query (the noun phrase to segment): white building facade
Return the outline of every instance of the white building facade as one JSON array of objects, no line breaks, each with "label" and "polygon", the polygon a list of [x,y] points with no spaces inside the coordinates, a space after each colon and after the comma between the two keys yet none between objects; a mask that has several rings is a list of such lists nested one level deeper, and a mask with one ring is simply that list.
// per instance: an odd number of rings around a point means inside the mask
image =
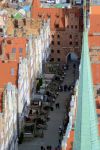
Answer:
[{"label": "white building facade", "polygon": [[18,143],[17,134],[17,91],[15,87],[15,86],[10,83],[8,83],[4,91],[3,96],[3,100],[2,98],[3,106],[2,104],[3,109],[2,113],[0,115],[0,150],[18,150],[18,145],[17,141]]},{"label": "white building facade", "polygon": [[23,128],[24,124],[24,117],[28,115],[28,110],[30,103],[30,86],[29,79],[28,66],[28,62],[27,58],[20,58],[19,64],[18,77],[18,122],[19,134],[20,132]]}]

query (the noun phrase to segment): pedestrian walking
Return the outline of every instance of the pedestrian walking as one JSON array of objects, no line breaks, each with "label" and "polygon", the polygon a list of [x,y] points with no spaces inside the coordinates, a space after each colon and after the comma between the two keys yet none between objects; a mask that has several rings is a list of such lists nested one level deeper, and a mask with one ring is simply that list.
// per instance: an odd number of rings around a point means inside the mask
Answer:
[{"label": "pedestrian walking", "polygon": [[64,91],[68,90],[67,89],[67,85],[65,83],[64,87]]},{"label": "pedestrian walking", "polygon": [[57,150],[60,150],[60,145],[58,143]]},{"label": "pedestrian walking", "polygon": [[41,150],[44,150],[44,148],[45,147],[41,146]]},{"label": "pedestrian walking", "polygon": [[58,110],[60,108],[60,104],[58,102],[57,104]]},{"label": "pedestrian walking", "polygon": [[68,70],[68,66],[69,67],[67,63],[66,65],[66,70]]},{"label": "pedestrian walking", "polygon": [[52,150],[52,146],[50,145],[48,145],[47,148],[47,150]]},{"label": "pedestrian walking", "polygon": [[55,106],[57,110],[57,102],[55,105]]},{"label": "pedestrian walking", "polygon": [[60,107],[59,103],[56,103],[55,105],[56,109]]},{"label": "pedestrian walking", "polygon": [[73,64],[73,68],[76,69],[76,64]]},{"label": "pedestrian walking", "polygon": [[59,145],[61,145],[61,139],[59,139]]}]

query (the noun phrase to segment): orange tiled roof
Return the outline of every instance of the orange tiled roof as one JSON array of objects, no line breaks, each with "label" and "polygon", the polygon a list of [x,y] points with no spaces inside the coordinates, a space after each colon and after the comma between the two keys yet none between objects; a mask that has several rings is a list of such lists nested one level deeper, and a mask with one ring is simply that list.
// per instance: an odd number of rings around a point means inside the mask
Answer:
[{"label": "orange tiled roof", "polygon": [[[6,42],[4,50],[6,55],[10,54],[11,52],[12,54],[12,49],[15,48],[16,49],[15,52],[15,56],[18,61],[19,61],[19,56],[25,57],[26,55],[26,46],[27,40],[24,38],[9,38],[5,39],[6,41]],[[22,48],[22,53],[20,53],[19,49]]]},{"label": "orange tiled roof", "polygon": [[[16,84],[17,82],[16,83],[17,79],[17,72],[18,68],[19,56],[25,57],[26,55],[26,41],[27,43],[26,39],[22,38],[7,38],[5,39],[4,50],[4,60],[1,60],[0,63],[0,88],[4,88],[4,85],[8,83],[9,82],[13,82],[11,83]],[[14,61],[9,59],[7,56],[8,55],[12,53],[12,48],[15,48],[16,49],[15,53],[16,59],[14,59]],[[15,69],[14,70],[14,76],[11,76],[11,68]],[[20,55],[19,48],[22,48],[22,52]]]},{"label": "orange tiled roof", "polygon": [[90,33],[96,32],[100,32],[100,26],[99,28],[100,24],[100,6],[92,6],[91,8],[90,21]]},{"label": "orange tiled roof", "polygon": [[[32,16],[35,20],[36,19],[39,17],[40,14],[41,17],[47,19],[50,15],[50,25],[51,31],[55,31],[55,24],[58,24],[59,22],[59,28],[63,29],[64,27],[65,29],[65,18],[66,14],[69,15],[71,13],[73,13],[77,16],[81,15],[80,14],[80,9],[76,9],[76,7],[71,8],[73,9],[68,9],[64,8],[66,9],[52,8],[48,8],[38,7],[40,6],[34,3],[38,0],[34,1],[33,2],[32,12]],[[57,19],[57,15],[59,16]]]},{"label": "orange tiled roof", "polygon": [[[25,57],[26,55],[26,46],[27,40],[24,38],[7,38],[5,39],[0,39],[0,42],[3,41],[1,48],[2,48],[3,57],[0,58],[1,59],[0,62],[0,92],[2,95],[5,85],[9,82],[10,82],[15,85],[17,86],[18,74],[18,70],[19,56]],[[2,97],[0,97],[0,113],[2,110]],[[12,48],[15,48],[16,49],[14,53],[12,53]],[[22,48],[22,53],[19,52],[19,49]],[[14,54],[14,59],[11,59],[13,55],[10,54]]]},{"label": "orange tiled roof", "polygon": [[[1,62],[0,63],[0,88],[4,88],[4,86],[9,82],[13,82],[11,83],[17,85],[17,77],[18,67],[18,63],[15,61],[9,61],[5,63]],[[14,75],[11,74],[12,70],[11,72],[11,69],[14,69]]]},{"label": "orange tiled roof", "polygon": [[92,64],[92,72],[93,80],[94,86],[96,84],[100,84],[100,64]]},{"label": "orange tiled roof", "polygon": [[96,6],[91,6],[91,14],[100,15],[100,6],[94,5]]},{"label": "orange tiled roof", "polygon": [[[100,36],[89,36],[89,48],[98,47],[100,47]],[[99,29],[100,31],[100,28]]]},{"label": "orange tiled roof", "polygon": [[100,15],[96,15],[92,14],[94,15],[90,15],[90,29],[89,34],[96,32],[98,32],[96,33],[100,32]]},{"label": "orange tiled roof", "polygon": [[[4,88],[8,82],[10,82],[15,85],[17,85],[17,81],[18,67],[18,63],[15,61],[9,61],[5,63],[1,62],[0,63],[0,96],[1,94],[0,99],[0,112],[2,112],[2,96],[4,89]],[[12,76],[12,69],[14,69],[13,72],[14,73]]]}]

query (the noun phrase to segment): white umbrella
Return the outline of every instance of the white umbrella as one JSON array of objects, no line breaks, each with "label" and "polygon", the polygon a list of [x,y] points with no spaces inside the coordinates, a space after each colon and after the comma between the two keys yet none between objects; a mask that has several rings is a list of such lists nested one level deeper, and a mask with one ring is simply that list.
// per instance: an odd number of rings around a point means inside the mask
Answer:
[{"label": "white umbrella", "polygon": [[18,11],[21,15],[25,16],[26,15],[25,10],[21,9]]}]

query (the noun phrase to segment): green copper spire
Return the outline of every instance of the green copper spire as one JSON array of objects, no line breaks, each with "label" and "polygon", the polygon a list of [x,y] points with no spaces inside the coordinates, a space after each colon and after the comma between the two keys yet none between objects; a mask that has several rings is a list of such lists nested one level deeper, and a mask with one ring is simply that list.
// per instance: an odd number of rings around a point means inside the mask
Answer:
[{"label": "green copper spire", "polygon": [[82,46],[81,63],[80,73],[79,82],[79,90],[78,97],[77,112],[76,117],[75,132],[73,148],[73,150],[100,150],[100,143],[98,133],[98,125],[96,111],[94,95],[92,79],[91,67],[90,62],[89,52],[88,41],[88,32],[86,28],[86,8],[84,11],[84,26],[83,39]]},{"label": "green copper spire", "polygon": [[88,40],[88,32],[86,31],[84,31],[83,36],[83,43],[82,47],[81,64],[80,72],[79,85],[78,102],[77,108],[76,121],[75,130],[75,134],[74,141],[73,150],[100,150],[99,139],[98,134],[97,119],[95,103],[93,87],[92,81],[91,68],[89,55]]}]

